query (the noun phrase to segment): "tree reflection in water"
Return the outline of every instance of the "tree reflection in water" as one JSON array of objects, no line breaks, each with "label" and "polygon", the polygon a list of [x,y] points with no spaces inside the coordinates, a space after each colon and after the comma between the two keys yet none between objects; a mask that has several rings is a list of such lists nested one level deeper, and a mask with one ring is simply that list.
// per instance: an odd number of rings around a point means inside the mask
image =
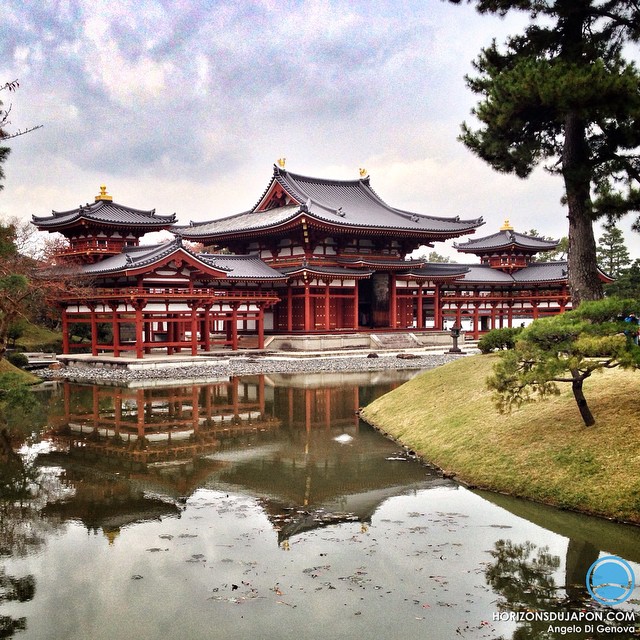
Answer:
[{"label": "tree reflection in water", "polygon": [[[509,540],[498,540],[490,553],[496,561],[486,566],[485,575],[488,584],[504,599],[498,601],[498,611],[503,612],[546,612],[603,611],[607,610],[591,598],[586,588],[585,580],[587,571],[599,555],[598,549],[591,544],[569,540],[565,565],[565,585],[557,585],[554,575],[561,566],[561,557],[549,553],[548,547],[539,547],[528,541],[522,544],[517,544]],[[589,621],[553,622],[539,620],[521,621],[513,633],[512,640],[523,640],[590,639],[622,637],[607,630],[598,630],[604,623],[595,624]],[[553,627],[571,627],[574,631],[557,630]]]},{"label": "tree reflection in water", "polygon": [[[22,460],[4,445],[0,467],[0,559],[15,554],[23,555],[33,535],[23,516],[29,509],[26,505],[31,495],[31,489],[34,478],[31,472],[23,465]],[[0,604],[9,601],[25,602],[32,599],[35,593],[35,578],[31,575],[20,577],[8,575],[3,566],[0,570]],[[0,615],[0,638],[10,638],[15,632],[26,628],[26,618],[13,618],[9,616]],[[5,445],[8,440],[7,432],[4,429],[0,435]]]},{"label": "tree reflection in water", "polygon": [[[56,526],[39,515],[42,504],[50,493],[48,489],[51,480],[46,475],[42,475],[33,463],[25,463],[21,457],[13,451],[7,430],[1,430],[0,439],[0,559],[22,557],[33,553],[44,545],[47,533]],[[8,574],[3,566],[0,570],[0,605],[7,602],[27,602],[34,598],[36,587],[35,577],[31,574],[19,577]],[[0,615],[0,638],[11,638],[16,632],[26,629],[26,618]]]}]

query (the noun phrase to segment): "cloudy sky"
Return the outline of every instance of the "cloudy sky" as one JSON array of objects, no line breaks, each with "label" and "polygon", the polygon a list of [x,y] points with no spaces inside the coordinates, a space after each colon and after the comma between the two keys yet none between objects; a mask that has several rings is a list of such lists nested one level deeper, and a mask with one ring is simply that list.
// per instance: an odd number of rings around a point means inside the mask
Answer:
[{"label": "cloudy sky", "polygon": [[[495,173],[456,139],[476,100],[463,81],[481,47],[521,29],[525,15],[502,19],[478,15],[471,6],[454,6],[439,0],[304,0],[237,0],[226,2],[203,0],[37,0],[3,0],[0,45],[0,82],[19,79],[18,93],[1,92],[2,101],[12,105],[10,131],[43,124],[39,130],[11,141],[12,152],[5,166],[6,179],[0,197],[0,215],[24,218],[69,209],[92,200],[104,183],[116,202],[165,214],[175,212],[180,222],[211,219],[247,210],[255,204],[271,177],[274,161],[285,156],[287,169],[306,176],[355,179],[361,166],[368,170],[373,188],[391,205],[431,215],[484,216],[483,236],[495,232],[507,217],[518,231],[533,229],[556,238],[568,233],[560,179],[539,170],[527,181]],[[640,236],[629,231],[630,221],[621,226],[634,256],[640,258]],[[453,256],[447,244],[435,248]]]}]

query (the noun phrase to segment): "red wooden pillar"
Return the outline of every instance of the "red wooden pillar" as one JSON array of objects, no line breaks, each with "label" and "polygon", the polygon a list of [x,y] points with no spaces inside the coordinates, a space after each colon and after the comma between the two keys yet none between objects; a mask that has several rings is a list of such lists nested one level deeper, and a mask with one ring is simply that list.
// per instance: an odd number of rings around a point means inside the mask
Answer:
[{"label": "red wooden pillar", "polygon": [[423,307],[423,284],[418,283],[417,306],[417,315],[416,320],[417,328],[421,330],[424,328]]},{"label": "red wooden pillar", "polygon": [[478,340],[479,334],[479,303],[474,303],[473,318],[473,338]]},{"label": "red wooden pillar", "polygon": [[558,300],[560,308],[560,313],[564,313],[566,311],[567,297],[566,287],[563,287],[560,298]]},{"label": "red wooden pillar", "polygon": [[293,330],[293,300],[292,285],[290,284],[287,289],[287,331],[290,332]]},{"label": "red wooden pillar", "polygon": [[324,327],[326,331],[330,331],[330,315],[329,311],[330,307],[330,286],[328,280],[325,285],[324,308]]},{"label": "red wooden pillar", "polygon": [[97,321],[95,309],[95,305],[91,304],[87,306],[89,306],[90,312],[91,340],[92,355],[97,357],[98,353],[98,348]]},{"label": "red wooden pillar", "polygon": [[204,309],[202,325],[204,351],[211,351],[210,328],[210,315],[211,305],[204,305]]},{"label": "red wooden pillar", "polygon": [[134,303],[135,315],[136,346],[136,358],[140,359],[143,358],[144,350],[144,343],[143,334],[144,324],[143,311],[142,313],[144,303],[139,300]]},{"label": "red wooden pillar", "polygon": [[308,282],[305,282],[304,287],[304,330],[308,332],[308,331],[312,331],[315,327],[312,323],[311,310],[310,287]]},{"label": "red wooden pillar", "polygon": [[65,305],[62,309],[61,319],[62,321],[62,348],[63,354],[70,354],[70,347],[69,328],[67,308]]},{"label": "red wooden pillar", "polygon": [[170,346],[167,347],[167,355],[173,355],[174,347],[171,343],[176,342],[176,327],[175,318],[173,314],[167,314],[167,340]]},{"label": "red wooden pillar", "polygon": [[461,318],[462,320],[462,314],[461,303],[456,303],[456,318],[455,322],[456,326],[460,328],[462,325]]},{"label": "red wooden pillar", "polygon": [[114,302],[110,305],[112,312],[112,324],[113,346],[113,352],[115,357],[118,357],[120,354],[120,342],[119,319],[119,315],[117,309],[119,304]]},{"label": "red wooden pillar", "polygon": [[397,298],[396,281],[395,276],[392,272],[390,275],[389,273],[390,285],[389,323],[390,328],[397,328]]},{"label": "red wooden pillar", "polygon": [[359,328],[359,301],[358,284],[358,280],[355,280],[354,283],[353,306],[353,328],[358,331]]},{"label": "red wooden pillar", "polygon": [[441,288],[439,283],[434,283],[434,329],[438,330],[442,330],[443,322],[441,306],[440,302],[441,296]]},{"label": "red wooden pillar", "polygon": [[491,303],[491,310],[490,329],[493,329],[492,330],[496,328],[496,303]]},{"label": "red wooden pillar", "polygon": [[532,300],[533,312],[533,318],[534,320],[538,319],[539,315],[538,308],[539,303],[537,302],[533,302]]},{"label": "red wooden pillar", "polygon": [[507,325],[510,329],[511,328],[513,324],[513,303],[509,301],[508,305],[507,316]]},{"label": "red wooden pillar", "polygon": [[227,319],[224,325],[225,329],[225,336],[227,344],[231,344],[232,340],[232,325],[233,313],[229,314],[230,313],[224,314]]},{"label": "red wooden pillar", "polygon": [[232,305],[231,328],[231,347],[233,351],[238,351],[238,329],[237,325],[238,321],[238,304],[236,303]]},{"label": "red wooden pillar", "polygon": [[198,352],[198,304],[199,303],[195,302],[190,303],[191,309],[191,352],[193,356],[196,356]]},{"label": "red wooden pillar", "polygon": [[264,333],[264,309],[263,305],[259,303],[258,306],[259,307],[258,314],[256,321],[257,325],[258,341],[258,349],[264,349],[265,342]]}]

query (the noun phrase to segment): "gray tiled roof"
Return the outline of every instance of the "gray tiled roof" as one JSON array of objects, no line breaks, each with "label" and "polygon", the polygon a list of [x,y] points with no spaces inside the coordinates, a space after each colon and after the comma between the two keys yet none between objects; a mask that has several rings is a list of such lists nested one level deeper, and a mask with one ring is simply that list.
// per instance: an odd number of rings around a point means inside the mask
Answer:
[{"label": "gray tiled roof", "polygon": [[423,267],[412,268],[402,275],[409,275],[422,278],[439,278],[446,277],[453,278],[462,276],[470,271],[468,265],[453,263],[425,263]]},{"label": "gray tiled roof", "polygon": [[285,280],[284,276],[278,271],[272,268],[261,260],[258,256],[252,255],[207,254],[196,254],[196,257],[216,268],[228,271],[227,278],[234,280]]},{"label": "gray tiled roof", "polygon": [[193,222],[188,226],[173,226],[172,231],[182,237],[195,240],[200,238],[207,237],[217,234],[222,234],[240,230],[269,228],[290,221],[300,214],[300,206],[292,205],[257,213],[251,211],[241,213],[221,219],[199,223]]},{"label": "gray tiled roof", "polygon": [[476,239],[470,239],[464,243],[454,243],[454,247],[458,250],[464,252],[483,252],[494,249],[502,249],[514,246],[531,251],[545,251],[552,250],[558,245],[558,241],[554,240],[546,240],[520,233],[507,229],[488,236]]},{"label": "gray tiled roof", "polygon": [[480,264],[468,264],[469,271],[465,275],[463,279],[464,283],[493,284],[513,284],[514,280],[511,275],[501,270],[492,268],[488,265]]},{"label": "gray tiled roof", "polygon": [[294,174],[274,166],[274,175],[263,195],[267,193],[275,181],[279,183],[287,193],[299,203],[264,211],[256,211],[257,206],[251,211],[202,224],[192,223],[190,227],[176,227],[175,232],[187,238],[197,238],[269,228],[293,219],[297,215],[306,214],[309,219],[346,228],[350,228],[420,233],[434,236],[455,237],[472,231],[483,224],[482,218],[467,219],[438,217],[414,213],[389,206],[370,188],[369,179],[348,181],[317,179]]},{"label": "gray tiled roof", "polygon": [[392,259],[388,260],[376,259],[368,259],[366,256],[350,257],[341,256],[337,258],[337,263],[346,265],[365,264],[369,266],[380,267],[393,267],[418,268],[426,263],[426,260],[410,260]]},{"label": "gray tiled roof", "polygon": [[517,282],[530,282],[534,281],[541,282],[554,282],[567,280],[568,276],[568,265],[566,261],[553,261],[555,262],[533,263],[525,268],[513,273],[513,279]]},{"label": "gray tiled roof", "polygon": [[562,261],[543,263],[533,263],[526,267],[515,271],[511,274],[484,264],[474,264],[460,265],[468,267],[468,271],[461,280],[465,283],[484,285],[513,285],[527,283],[550,283],[567,281],[567,263]]},{"label": "gray tiled roof", "polygon": [[370,277],[375,271],[369,270],[353,269],[338,267],[315,265],[298,265],[300,266],[284,267],[277,270],[286,275],[290,275],[306,271],[315,274],[324,275],[328,275],[347,278],[361,277]]},{"label": "gray tiled roof", "polygon": [[241,255],[195,254],[183,246],[180,238],[160,244],[125,248],[120,254],[106,258],[96,263],[81,266],[81,272],[86,275],[100,276],[133,270],[148,267],[174,253],[179,252],[187,254],[201,263],[204,271],[208,268],[226,272],[225,279],[236,280],[260,281],[273,280],[285,280],[284,276],[264,263],[256,256]]},{"label": "gray tiled roof", "polygon": [[93,203],[88,203],[72,210],[61,212],[52,211],[52,215],[40,217],[33,215],[32,223],[40,229],[54,230],[74,225],[81,220],[87,220],[100,225],[121,226],[128,226],[158,229],[168,227],[176,221],[176,214],[161,216],[156,214],[154,209],[147,211],[139,210],[112,202],[100,200]]}]

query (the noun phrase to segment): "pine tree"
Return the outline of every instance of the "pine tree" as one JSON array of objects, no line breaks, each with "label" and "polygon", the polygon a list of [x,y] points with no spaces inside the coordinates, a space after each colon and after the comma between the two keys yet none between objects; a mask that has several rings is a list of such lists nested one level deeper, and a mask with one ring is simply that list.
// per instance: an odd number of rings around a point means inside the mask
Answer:
[{"label": "pine tree", "polygon": [[545,252],[539,253],[536,258],[536,262],[545,262],[562,260],[566,260],[568,252],[569,241],[567,236],[563,236],[558,242],[557,247],[553,250]]},{"label": "pine tree", "polygon": [[616,297],[623,299],[633,299],[640,300],[640,259],[636,259],[629,269],[624,269],[617,279],[612,283],[605,286],[606,296]]},{"label": "pine tree", "polygon": [[624,241],[624,237],[622,231],[612,224],[608,224],[604,226],[604,233],[598,240],[597,254],[599,265],[607,274],[617,278],[621,274],[625,267],[631,263],[630,255]]},{"label": "pine tree", "polygon": [[[603,295],[598,273],[593,219],[605,213],[620,216],[640,209],[640,154],[640,77],[634,65],[623,58],[623,50],[630,42],[637,43],[640,36],[640,4],[633,0],[475,0],[478,12],[504,15],[512,11],[526,11],[532,19],[523,34],[509,37],[502,52],[495,42],[481,52],[474,64],[478,77],[466,77],[468,87],[482,98],[473,111],[481,126],[475,130],[463,123],[461,141],[496,170],[525,178],[541,163],[548,162],[546,169],[563,177],[569,224],[569,280],[574,306],[585,300],[599,299]],[[449,0],[458,5],[463,0]]]},{"label": "pine tree", "polygon": [[[564,236],[559,240],[555,249],[539,253],[534,259],[535,262],[548,262],[552,261],[565,260],[568,253],[568,236]],[[554,238],[541,235],[534,227],[525,233],[526,235],[546,240],[554,240]]]}]

